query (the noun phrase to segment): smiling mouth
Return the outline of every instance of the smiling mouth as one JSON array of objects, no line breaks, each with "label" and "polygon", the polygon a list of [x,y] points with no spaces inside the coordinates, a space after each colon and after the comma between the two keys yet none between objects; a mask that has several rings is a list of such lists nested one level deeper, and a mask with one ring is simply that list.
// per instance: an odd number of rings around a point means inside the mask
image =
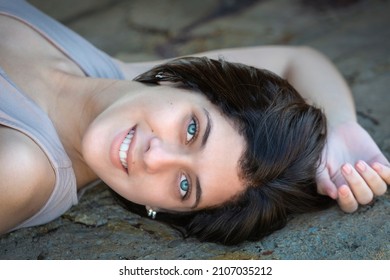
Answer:
[{"label": "smiling mouth", "polygon": [[128,156],[128,151],[131,144],[131,142],[135,132],[135,131],[134,127],[127,135],[120,146],[119,151],[119,155],[120,161],[123,167],[127,170],[128,168],[127,158]]}]

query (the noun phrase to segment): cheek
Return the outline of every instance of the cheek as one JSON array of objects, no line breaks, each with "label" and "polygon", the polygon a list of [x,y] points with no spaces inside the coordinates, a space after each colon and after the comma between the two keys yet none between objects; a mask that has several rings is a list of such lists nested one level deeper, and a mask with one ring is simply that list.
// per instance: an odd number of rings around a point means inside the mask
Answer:
[{"label": "cheek", "polygon": [[126,182],[119,182],[119,184],[114,184],[110,187],[115,191],[125,198],[135,203],[142,205],[146,205],[156,207],[165,207],[167,203],[171,204],[173,196],[173,187],[169,187],[169,185],[165,183],[163,178],[157,178],[156,176],[144,175],[145,176],[134,177],[129,180],[126,180]]},{"label": "cheek", "polygon": [[99,130],[95,129],[97,127],[90,127],[83,136],[81,146],[82,144],[82,153],[85,160],[89,166],[93,169],[94,169],[103,161],[99,160],[102,155],[102,145],[104,145],[103,138]]},{"label": "cheek", "polygon": [[173,106],[168,105],[165,103],[159,103],[154,106],[155,105],[151,105],[146,108],[145,107],[143,112],[144,112],[143,116],[148,119],[154,122],[161,123],[159,122],[165,121],[167,125],[168,123],[169,125],[170,121],[171,120],[175,118],[175,116],[179,115],[181,111],[179,111],[180,108]]}]

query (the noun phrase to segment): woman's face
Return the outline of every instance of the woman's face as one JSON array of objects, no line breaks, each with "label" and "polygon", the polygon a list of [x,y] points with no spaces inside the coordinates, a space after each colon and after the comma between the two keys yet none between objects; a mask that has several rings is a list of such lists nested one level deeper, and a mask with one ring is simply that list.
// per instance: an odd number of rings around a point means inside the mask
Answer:
[{"label": "woman's face", "polygon": [[239,175],[239,160],[244,150],[245,142],[232,125],[203,95],[165,85],[152,87],[148,86],[134,94],[127,94],[116,101],[99,115],[89,127],[83,139],[83,154],[87,163],[98,176],[115,191],[130,201],[162,211],[189,211],[217,205],[229,200],[244,190],[244,184]]}]

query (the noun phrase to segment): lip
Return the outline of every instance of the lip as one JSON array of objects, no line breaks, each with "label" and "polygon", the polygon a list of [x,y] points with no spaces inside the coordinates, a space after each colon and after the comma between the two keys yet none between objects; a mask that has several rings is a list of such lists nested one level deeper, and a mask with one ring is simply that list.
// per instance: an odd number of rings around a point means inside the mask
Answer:
[{"label": "lip", "polygon": [[[132,159],[132,152],[131,152],[134,146],[135,139],[136,127],[132,127],[132,128],[119,132],[114,138],[111,145],[110,150],[110,159],[112,163],[116,168],[120,169],[128,174],[131,167]],[[128,168],[127,170],[124,168],[120,160],[119,155],[119,151],[120,147],[128,133],[134,129],[134,135],[131,143],[129,147],[127,156]]]}]

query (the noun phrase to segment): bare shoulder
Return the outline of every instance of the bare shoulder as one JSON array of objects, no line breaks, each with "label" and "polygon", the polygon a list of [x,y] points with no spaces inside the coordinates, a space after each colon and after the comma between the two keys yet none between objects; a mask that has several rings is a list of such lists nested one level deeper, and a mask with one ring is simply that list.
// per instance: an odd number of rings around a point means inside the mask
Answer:
[{"label": "bare shoulder", "polygon": [[55,174],[48,159],[44,153],[32,139],[22,133],[10,128],[0,126],[0,218],[0,233],[5,232],[33,215],[45,204],[54,188],[55,180]]}]

